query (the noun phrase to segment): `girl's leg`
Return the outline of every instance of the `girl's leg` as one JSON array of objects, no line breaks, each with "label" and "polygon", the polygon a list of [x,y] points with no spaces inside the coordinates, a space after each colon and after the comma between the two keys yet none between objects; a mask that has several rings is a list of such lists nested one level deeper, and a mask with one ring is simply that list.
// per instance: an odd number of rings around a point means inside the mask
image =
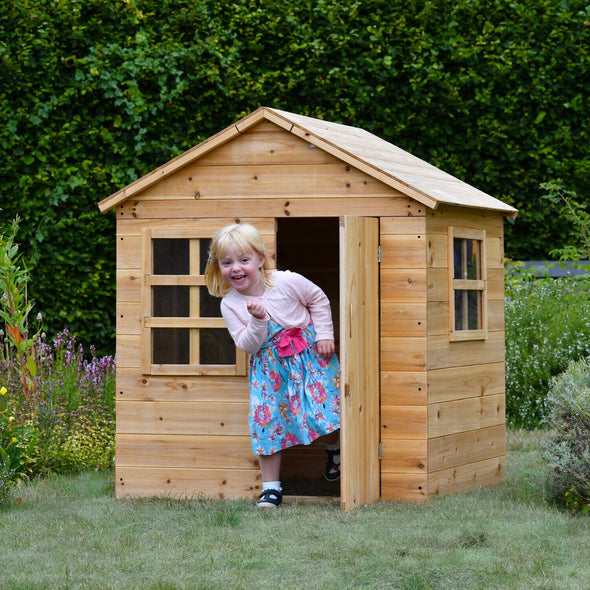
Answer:
[{"label": "girl's leg", "polygon": [[263,507],[278,508],[282,501],[282,490],[279,478],[280,474],[281,454],[279,452],[272,455],[265,456],[259,455],[263,482],[262,483],[262,492],[256,506]]},{"label": "girl's leg", "polygon": [[325,478],[329,481],[337,481],[340,477],[340,464],[341,460],[340,453],[340,429],[331,435],[326,440],[331,441],[324,444],[327,455],[327,461],[325,469]]},{"label": "girl's leg", "polygon": [[339,445],[340,441],[340,429],[339,429],[335,431],[322,437],[322,441],[326,445]]},{"label": "girl's leg", "polygon": [[259,458],[263,482],[273,482],[280,481],[281,453],[277,451],[277,453],[265,456],[260,455]]}]

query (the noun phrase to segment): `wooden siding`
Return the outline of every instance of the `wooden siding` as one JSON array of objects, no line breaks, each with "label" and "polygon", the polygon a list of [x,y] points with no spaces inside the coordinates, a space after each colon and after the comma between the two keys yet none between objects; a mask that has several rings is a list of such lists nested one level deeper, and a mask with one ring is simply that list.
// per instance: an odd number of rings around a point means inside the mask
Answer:
[{"label": "wooden siding", "polygon": [[380,275],[381,303],[381,438],[382,450],[381,473],[381,497],[386,500],[423,501],[428,497],[427,476],[427,392],[426,353],[427,321],[426,277],[426,257],[427,245],[425,216],[416,217],[382,217],[380,227],[381,258]]},{"label": "wooden siding", "polygon": [[[427,331],[428,400],[427,417],[428,496],[458,492],[475,487],[493,485],[505,478],[505,452],[504,322],[503,225],[503,217],[495,213],[474,211],[448,206],[443,206],[427,215],[426,222],[428,238],[426,279],[428,308]],[[448,236],[449,227],[485,230],[486,248],[488,321],[487,339],[453,342],[449,341]]]}]

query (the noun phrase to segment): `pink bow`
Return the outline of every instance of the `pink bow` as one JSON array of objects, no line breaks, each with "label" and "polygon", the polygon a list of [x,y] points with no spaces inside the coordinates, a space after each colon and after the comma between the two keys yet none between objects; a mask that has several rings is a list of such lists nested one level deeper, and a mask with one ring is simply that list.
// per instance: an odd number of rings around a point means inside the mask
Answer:
[{"label": "pink bow", "polygon": [[301,328],[295,327],[282,332],[278,346],[279,357],[287,357],[303,351],[307,346],[307,344],[303,337]]}]

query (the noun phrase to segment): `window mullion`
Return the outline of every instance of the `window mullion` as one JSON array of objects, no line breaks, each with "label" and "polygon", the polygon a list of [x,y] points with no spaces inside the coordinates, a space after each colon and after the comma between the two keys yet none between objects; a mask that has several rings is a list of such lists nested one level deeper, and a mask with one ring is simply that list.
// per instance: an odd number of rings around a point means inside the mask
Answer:
[{"label": "window mullion", "polygon": [[[200,243],[199,239],[190,239],[189,270],[190,276],[199,275],[200,263],[200,254],[199,249]],[[199,364],[201,355],[200,352],[200,329],[190,329],[190,360],[191,364]],[[200,317],[200,287],[190,286],[190,317]]]}]

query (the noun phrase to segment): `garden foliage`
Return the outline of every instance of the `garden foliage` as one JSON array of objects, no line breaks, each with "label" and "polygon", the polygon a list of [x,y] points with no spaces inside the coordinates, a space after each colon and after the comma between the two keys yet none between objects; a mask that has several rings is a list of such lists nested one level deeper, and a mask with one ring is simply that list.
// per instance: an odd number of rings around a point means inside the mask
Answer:
[{"label": "garden foliage", "polygon": [[92,349],[86,353],[73,336],[64,331],[48,344],[41,337],[37,343],[35,361],[39,369],[35,393],[29,400],[25,400],[20,380],[10,379],[15,352],[6,342],[0,354],[0,376],[5,383],[0,390],[0,489],[3,476],[5,481],[57,473],[112,467],[115,447],[115,418],[114,407],[115,365],[113,356],[98,357]]},{"label": "garden foliage", "polygon": [[112,356],[98,356],[92,347],[85,355],[84,349],[66,329],[49,343],[40,328],[34,335],[29,332],[29,315],[34,305],[27,297],[29,274],[22,265],[14,239],[19,225],[15,222],[10,233],[0,235],[0,283],[4,291],[0,304],[0,317],[5,330],[0,328],[0,502],[5,498],[10,484],[19,479],[40,475],[87,469],[103,469],[111,466],[114,453],[115,418],[114,413],[115,363]]},{"label": "garden foliage", "polygon": [[505,313],[506,338],[506,411],[508,424],[513,427],[536,428],[540,427],[551,410],[548,394],[551,379],[566,370],[571,362],[590,355],[590,278],[535,279],[525,274],[522,279],[508,278],[507,285]]},{"label": "garden foliage", "polygon": [[0,4],[0,76],[5,82],[0,91],[0,191],[5,221],[21,214],[23,250],[34,278],[30,292],[44,314],[45,328],[53,336],[66,326],[86,344],[95,343],[101,352],[114,350],[114,216],[99,214],[95,203],[264,104],[364,128],[519,208],[516,224],[507,226],[506,251],[511,258],[546,258],[548,249],[561,246],[567,237],[557,215],[551,215],[551,203],[541,201],[540,182],[562,180],[568,189],[586,196],[590,166],[588,149],[587,98],[590,94],[590,7],[582,0],[493,1],[317,0],[261,2],[254,0],[6,0]]},{"label": "garden foliage", "polygon": [[567,370],[552,381],[548,402],[551,409],[547,422],[550,429],[545,444],[545,452],[548,463],[548,475],[547,480],[549,497],[562,505],[567,505],[573,513],[578,512],[590,515],[590,358],[585,358],[571,364]]}]

